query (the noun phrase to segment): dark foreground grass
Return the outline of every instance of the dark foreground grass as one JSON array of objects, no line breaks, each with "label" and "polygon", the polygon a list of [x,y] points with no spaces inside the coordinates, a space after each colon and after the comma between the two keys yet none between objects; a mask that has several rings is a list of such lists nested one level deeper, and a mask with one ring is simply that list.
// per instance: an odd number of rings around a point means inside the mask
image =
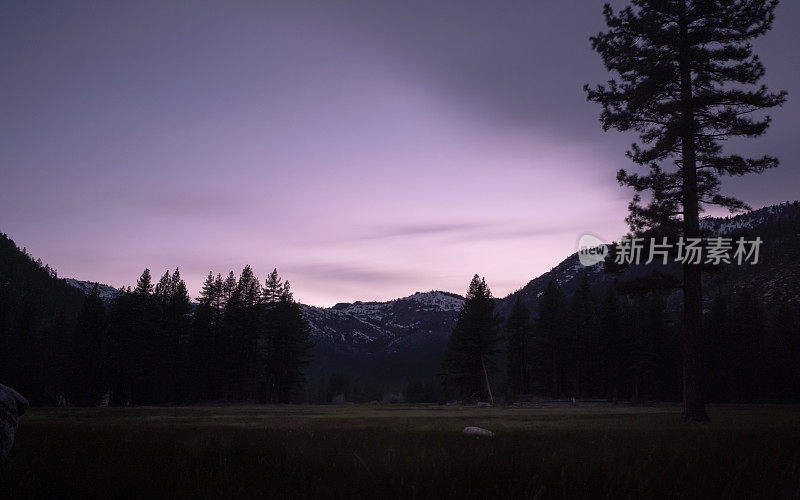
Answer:
[{"label": "dark foreground grass", "polygon": [[[683,425],[678,422],[678,407],[522,409],[364,405],[339,407],[276,407],[164,408],[34,410],[24,416],[16,445],[7,463],[0,464],[0,498],[136,497],[141,498],[224,497],[455,498],[679,498],[800,498],[800,408],[793,406],[765,406],[711,407],[712,425]],[[493,438],[472,438],[460,434],[465,425],[479,425],[496,431]]]}]

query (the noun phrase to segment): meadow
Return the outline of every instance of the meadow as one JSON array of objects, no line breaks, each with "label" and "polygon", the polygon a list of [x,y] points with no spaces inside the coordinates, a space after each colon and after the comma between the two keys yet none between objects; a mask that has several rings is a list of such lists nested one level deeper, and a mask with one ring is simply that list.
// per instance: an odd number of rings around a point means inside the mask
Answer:
[{"label": "meadow", "polygon": [[[328,498],[599,498],[688,497],[715,498],[800,498],[800,406],[710,406],[711,424],[680,424],[678,406],[483,408],[456,406],[367,404],[330,406],[274,406],[32,409],[23,418],[9,461],[0,465],[0,498],[64,498],[68,497],[151,498],[277,497]],[[472,424],[493,430],[494,438],[463,436],[462,429]]]}]

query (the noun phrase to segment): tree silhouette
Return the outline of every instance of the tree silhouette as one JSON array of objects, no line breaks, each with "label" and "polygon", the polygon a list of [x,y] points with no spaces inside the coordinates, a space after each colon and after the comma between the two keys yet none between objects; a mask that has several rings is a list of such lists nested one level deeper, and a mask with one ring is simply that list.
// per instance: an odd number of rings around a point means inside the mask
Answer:
[{"label": "tree silhouette", "polygon": [[104,366],[103,357],[105,346],[105,307],[99,295],[99,288],[95,285],[87,296],[83,305],[78,315],[77,322],[72,338],[70,353],[70,389],[67,395],[70,401],[82,405],[95,405],[99,403],[105,389],[104,384]]},{"label": "tree silhouette", "polygon": [[493,368],[491,356],[496,353],[496,345],[499,341],[499,325],[502,320],[494,312],[494,303],[491,292],[484,279],[475,275],[470,283],[465,302],[452,332],[443,364],[445,385],[455,387],[464,395],[469,396],[483,390],[492,405],[493,398],[487,372]]},{"label": "tree silhouette", "polygon": [[555,282],[550,281],[541,296],[538,305],[538,313],[535,325],[535,334],[533,340],[534,366],[539,387],[550,394],[553,398],[557,398],[562,392],[564,386],[565,356],[567,345],[566,299],[562,291]]},{"label": "tree silhouette", "polygon": [[302,369],[311,361],[307,351],[313,346],[309,340],[310,330],[308,324],[303,317],[300,307],[293,299],[288,280],[283,282],[275,268],[267,277],[263,291],[264,314],[263,323],[263,338],[260,347],[261,360],[264,366],[265,399],[270,402],[289,403],[306,381]]},{"label": "tree silhouette", "polygon": [[[631,5],[616,13],[606,4],[604,14],[608,30],[591,38],[593,47],[601,56],[607,69],[620,76],[594,88],[585,87],[589,100],[602,104],[601,120],[604,130],[636,131],[640,139],[627,154],[632,161],[649,169],[645,176],[620,170],[617,176],[619,183],[636,190],[627,220],[635,233],[657,226],[692,239],[700,236],[699,215],[705,205],[723,206],[733,211],[747,208],[745,202],[720,194],[720,177],[762,172],[779,164],[775,157],[747,158],[722,153],[722,142],[732,137],[757,137],[764,133],[770,122],[769,117],[751,118],[751,113],[781,105],[785,100],[785,92],[771,93],[762,85],[752,89],[764,75],[764,67],[753,51],[749,41],[766,33],[772,26],[777,0],[633,0]],[[684,317],[684,405],[682,418],[687,421],[706,421],[702,355],[702,270],[700,265],[683,264]],[[649,201],[642,201],[641,192],[650,192]],[[674,168],[664,168],[671,161]]]},{"label": "tree silhouette", "polygon": [[507,376],[510,391],[515,394],[524,394],[530,391],[530,369],[529,364],[531,327],[530,320],[530,312],[518,296],[512,308],[505,326],[507,341]]}]

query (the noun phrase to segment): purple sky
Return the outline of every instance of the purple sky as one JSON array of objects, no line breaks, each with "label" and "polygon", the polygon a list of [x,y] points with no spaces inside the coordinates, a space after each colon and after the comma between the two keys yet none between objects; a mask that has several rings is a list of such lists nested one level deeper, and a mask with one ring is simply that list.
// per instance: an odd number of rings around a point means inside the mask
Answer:
[{"label": "purple sky", "polygon": [[[580,234],[589,231],[609,240],[622,236],[629,192],[615,185],[615,170],[630,165],[623,153],[633,138],[600,130],[598,105],[586,102],[581,85],[607,79],[598,54],[592,53],[588,37],[604,28],[600,1],[442,1],[230,2],[215,1],[99,2],[4,1],[0,7],[0,230],[65,276],[119,285],[132,284],[145,266],[158,275],[179,265],[194,297],[207,272],[239,271],[248,262],[262,278],[275,266],[291,282],[297,299],[317,306],[356,300],[384,300],[437,288],[463,293],[473,273],[481,273],[499,297],[514,291],[573,252]],[[774,122],[765,138],[732,144],[732,151],[778,154],[783,166],[761,176],[726,182],[726,189],[756,207],[797,198],[800,108],[799,4],[787,1],[778,8],[774,31],[755,44],[767,68],[766,84],[789,91],[789,103],[772,113]]]}]

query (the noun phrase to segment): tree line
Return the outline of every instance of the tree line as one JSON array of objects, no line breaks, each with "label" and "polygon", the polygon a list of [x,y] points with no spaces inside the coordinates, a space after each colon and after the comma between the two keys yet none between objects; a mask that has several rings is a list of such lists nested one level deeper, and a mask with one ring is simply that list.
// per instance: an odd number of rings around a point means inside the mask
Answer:
[{"label": "tree line", "polygon": [[64,390],[69,340],[75,328],[76,315],[86,297],[83,293],[62,280],[56,279],[54,270],[31,257],[26,251],[20,250],[7,235],[0,233],[0,381],[16,389],[34,404],[52,404],[58,394]]},{"label": "tree line", "polygon": [[303,368],[310,360],[309,328],[292,296],[288,282],[282,280],[275,269],[262,284],[247,265],[238,278],[231,271],[225,279],[210,272],[194,308],[178,269],[166,273],[154,285],[149,269],[143,272],[134,288],[121,291],[106,308],[96,287],[87,297],[77,319],[67,362],[69,377],[65,399],[74,404],[95,405],[107,398],[110,405],[151,405],[215,400],[285,403],[306,400]]},{"label": "tree line", "polygon": [[[682,396],[682,319],[673,296],[667,292],[623,294],[613,286],[600,293],[592,289],[585,274],[578,289],[568,298],[555,282],[550,282],[532,312],[518,299],[504,322],[495,312],[490,290],[482,278],[473,278],[463,309],[454,328],[442,366],[442,378],[446,396],[492,400],[492,392],[505,394],[507,401],[526,395],[557,399],[597,399],[635,402],[680,400]],[[729,293],[719,292],[710,299],[702,321],[705,340],[702,357],[707,367],[707,399],[720,402],[751,401],[800,401],[800,307],[796,302],[786,301],[766,304],[755,290],[746,287]]]}]

